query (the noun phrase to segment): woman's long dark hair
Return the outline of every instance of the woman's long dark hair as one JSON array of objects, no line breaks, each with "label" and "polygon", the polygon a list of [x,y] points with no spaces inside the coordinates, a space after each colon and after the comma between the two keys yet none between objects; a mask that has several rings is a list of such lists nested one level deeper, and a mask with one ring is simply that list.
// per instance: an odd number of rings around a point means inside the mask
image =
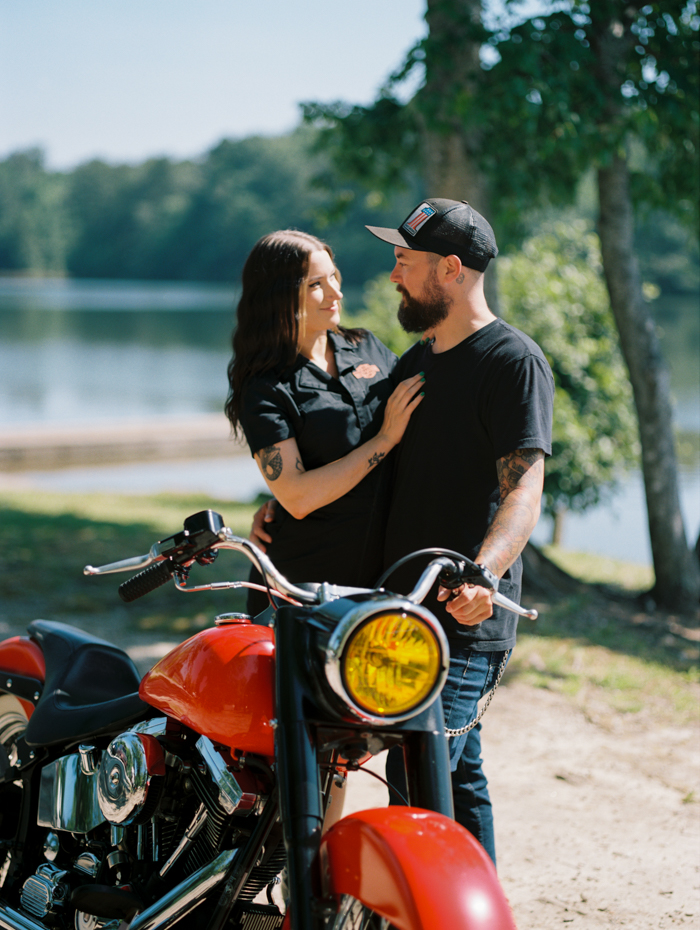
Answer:
[{"label": "woman's long dark hair", "polygon": [[[225,407],[225,412],[235,433],[239,430],[242,396],[246,385],[251,378],[277,367],[282,371],[292,366],[298,355],[301,286],[308,272],[309,256],[315,251],[325,251],[334,260],[332,249],[316,237],[297,230],[283,230],[268,234],[258,241],[247,258],[242,275],[242,294],[237,307],[237,323],[232,336],[233,356],[228,366],[229,391]],[[341,329],[352,342],[358,342],[364,331]]]}]

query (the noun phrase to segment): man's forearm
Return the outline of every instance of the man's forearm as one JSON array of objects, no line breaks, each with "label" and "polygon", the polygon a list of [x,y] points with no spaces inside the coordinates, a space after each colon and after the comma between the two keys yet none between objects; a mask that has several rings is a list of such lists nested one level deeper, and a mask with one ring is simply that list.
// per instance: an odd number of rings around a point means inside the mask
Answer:
[{"label": "man's forearm", "polygon": [[487,532],[476,560],[484,564],[499,577],[514,563],[524,548],[539,518],[544,474],[544,453],[538,449],[520,449],[498,460],[497,464],[501,501]]},{"label": "man's forearm", "polygon": [[483,542],[476,561],[486,566],[500,578],[515,561],[523,550],[539,518],[541,494],[524,489],[515,489],[500,504]]}]

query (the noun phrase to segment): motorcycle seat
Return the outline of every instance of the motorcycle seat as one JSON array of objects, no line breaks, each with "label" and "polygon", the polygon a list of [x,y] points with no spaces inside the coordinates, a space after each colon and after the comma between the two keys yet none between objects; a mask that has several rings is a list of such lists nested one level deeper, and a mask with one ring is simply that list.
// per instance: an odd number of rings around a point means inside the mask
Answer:
[{"label": "motorcycle seat", "polygon": [[56,621],[35,620],[28,627],[29,635],[41,646],[46,663],[46,679],[42,694],[28,723],[25,735],[26,744],[48,746],[69,742],[80,742],[132,724],[153,710],[138,696],[140,677],[134,664],[126,653],[104,640],[78,629]]}]

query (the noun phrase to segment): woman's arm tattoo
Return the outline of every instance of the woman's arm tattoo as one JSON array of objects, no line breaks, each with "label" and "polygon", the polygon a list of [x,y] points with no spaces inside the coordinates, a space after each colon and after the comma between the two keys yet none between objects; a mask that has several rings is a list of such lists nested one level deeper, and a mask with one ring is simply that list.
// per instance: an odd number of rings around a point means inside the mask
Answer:
[{"label": "woman's arm tattoo", "polygon": [[271,445],[260,450],[259,455],[260,461],[264,476],[268,481],[272,482],[278,479],[282,473],[283,467],[283,460],[279,449],[276,445]]},{"label": "woman's arm tattoo", "polygon": [[295,467],[298,472],[302,473],[306,472],[305,471],[302,461],[298,456],[296,459]]},{"label": "woman's arm tattoo", "polygon": [[386,453],[384,452],[375,452],[368,460],[368,468],[371,468],[376,465],[385,457]]}]

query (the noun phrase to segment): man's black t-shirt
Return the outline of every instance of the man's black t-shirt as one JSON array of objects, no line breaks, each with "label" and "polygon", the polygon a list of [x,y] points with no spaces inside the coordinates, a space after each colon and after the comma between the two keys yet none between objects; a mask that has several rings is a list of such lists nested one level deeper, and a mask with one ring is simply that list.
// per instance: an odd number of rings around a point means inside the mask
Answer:
[{"label": "man's black t-shirt", "polygon": [[[450,548],[474,559],[500,501],[495,461],[519,448],[538,448],[551,455],[551,426],[554,385],[551,370],[542,352],[530,338],[498,318],[446,352],[434,354],[430,346],[415,345],[404,354],[393,373],[396,383],[418,372],[425,371],[425,398],[414,413],[395,455],[392,499],[385,540],[385,568],[409,552],[428,547]],[[493,617],[474,627],[459,625],[431,593],[425,603],[440,619],[450,640],[478,651],[497,651],[514,646],[518,616],[496,606]],[[386,587],[403,593],[411,589],[428,558],[412,562],[390,577]],[[500,591],[519,602],[522,566],[519,558],[502,579]]]},{"label": "man's black t-shirt", "polygon": [[[386,402],[393,388],[390,375],[396,364],[396,356],[368,331],[356,345],[342,334],[328,333],[338,371],[337,380],[302,355],[288,371],[272,371],[251,380],[243,396],[241,423],[252,453],[292,437],[296,440],[305,470],[312,470],[342,458],[359,445],[375,436],[381,425]],[[266,526],[274,540],[267,550],[275,565],[294,583],[323,581],[346,586],[372,586],[381,573],[383,531],[389,499],[390,467],[383,461],[346,495],[298,520],[277,503],[274,521]],[[248,608],[253,612],[266,606],[268,599],[251,595]]]}]

